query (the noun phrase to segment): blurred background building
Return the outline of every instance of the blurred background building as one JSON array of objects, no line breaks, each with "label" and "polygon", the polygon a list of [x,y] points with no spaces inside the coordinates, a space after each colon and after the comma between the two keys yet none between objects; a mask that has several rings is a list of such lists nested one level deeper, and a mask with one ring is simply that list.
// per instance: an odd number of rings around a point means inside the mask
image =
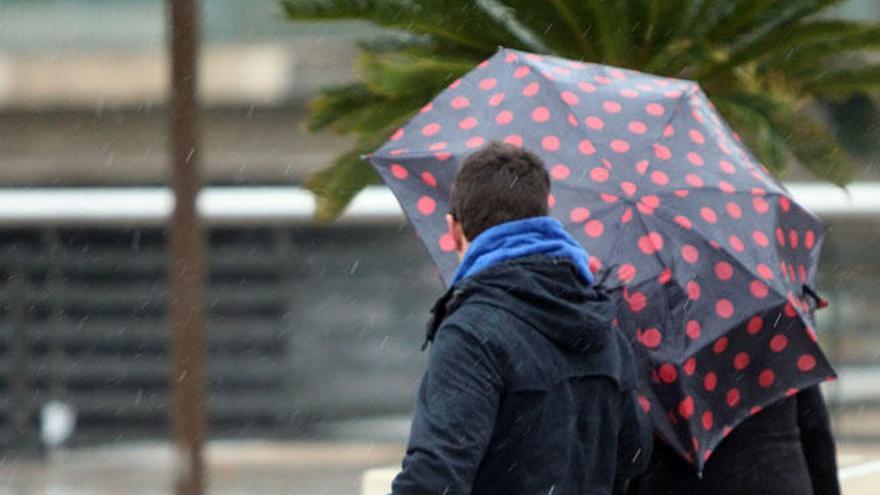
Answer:
[{"label": "blurred background building", "polygon": [[[153,0],[0,0],[0,448],[25,450],[38,444],[40,409],[52,400],[71,405],[78,415],[73,444],[166,437],[167,433],[168,377],[165,234],[162,223],[170,207],[170,193],[164,189],[168,171],[165,103],[168,77],[164,3]],[[325,227],[310,222],[310,197],[297,187],[309,172],[329,163],[349,142],[331,134],[309,134],[303,127],[308,98],[321,86],[353,80],[357,40],[371,35],[373,29],[361,24],[309,25],[286,22],[276,0],[204,0],[201,75],[203,176],[210,189],[202,203],[210,224],[210,374],[212,435],[222,437],[300,437],[338,434],[351,421],[409,415],[426,358],[419,350],[428,309],[442,288],[429,258],[406,222],[380,192],[356,204],[347,221]],[[839,433],[848,437],[880,436],[880,322],[880,253],[880,205],[870,200],[880,193],[880,115],[861,115],[857,125],[841,124],[841,132],[862,143],[859,210],[827,212],[831,229],[824,252],[820,288],[833,305],[821,313],[821,337],[845,380],[828,388]],[[877,0],[850,0],[837,10],[841,17],[880,19]],[[826,186],[814,187],[808,174],[794,171],[788,180],[816,199],[829,198]],[[865,106],[854,100],[828,109],[830,115],[856,113]]]}]

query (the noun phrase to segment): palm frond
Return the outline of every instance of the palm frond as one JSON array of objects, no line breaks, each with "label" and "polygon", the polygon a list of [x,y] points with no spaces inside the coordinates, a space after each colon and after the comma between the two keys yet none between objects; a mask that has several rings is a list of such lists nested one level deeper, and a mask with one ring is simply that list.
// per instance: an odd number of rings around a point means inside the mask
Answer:
[{"label": "palm frond", "polygon": [[836,70],[821,73],[805,82],[805,89],[815,94],[829,99],[838,100],[858,92],[873,93],[880,95],[880,64],[871,66]]}]

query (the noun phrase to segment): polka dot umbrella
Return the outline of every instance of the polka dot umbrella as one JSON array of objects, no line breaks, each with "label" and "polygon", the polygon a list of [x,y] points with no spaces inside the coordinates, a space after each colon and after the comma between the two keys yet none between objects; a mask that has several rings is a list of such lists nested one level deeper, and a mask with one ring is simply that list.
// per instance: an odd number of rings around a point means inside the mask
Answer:
[{"label": "polka dot umbrella", "polygon": [[630,339],[637,358],[641,383],[641,406],[649,414],[659,435],[699,469],[726,435],[747,417],[785,396],[835,376],[815,339],[813,312],[819,300],[812,290],[824,230],[820,221],[803,207],[757,162],[722,119],[696,83],[506,49],[502,49],[437,96],[369,158],[392,189],[448,283],[458,262],[444,224],[450,185],[459,163],[465,156],[493,139],[530,148],[546,161],[552,181],[551,211],[587,249],[598,281],[618,303],[617,325]]}]

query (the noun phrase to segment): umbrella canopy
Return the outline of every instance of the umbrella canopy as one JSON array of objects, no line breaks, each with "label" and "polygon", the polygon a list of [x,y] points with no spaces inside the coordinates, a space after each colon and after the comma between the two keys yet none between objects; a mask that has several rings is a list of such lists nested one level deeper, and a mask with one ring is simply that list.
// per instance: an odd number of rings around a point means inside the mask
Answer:
[{"label": "umbrella canopy", "polygon": [[586,248],[599,283],[618,301],[618,326],[631,340],[640,374],[642,408],[649,413],[657,432],[684,457],[701,469],[715,447],[738,423],[779,399],[834,376],[833,370],[815,341],[812,290],[824,228],[817,218],[798,204],[743,146],[696,83],[552,57],[502,49],[436,97],[369,158],[392,189],[448,283],[458,263],[444,221],[451,182],[462,158],[494,139],[531,149],[546,162],[552,180],[551,211]]}]

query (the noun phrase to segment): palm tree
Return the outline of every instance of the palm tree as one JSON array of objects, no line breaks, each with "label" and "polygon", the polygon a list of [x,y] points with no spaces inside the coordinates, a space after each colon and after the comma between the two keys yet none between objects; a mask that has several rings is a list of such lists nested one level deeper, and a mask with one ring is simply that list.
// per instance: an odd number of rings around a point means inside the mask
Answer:
[{"label": "palm tree", "polygon": [[357,62],[358,82],[326,89],[313,100],[308,126],[314,130],[328,129],[357,136],[355,147],[337,158],[334,164],[310,176],[307,186],[319,196],[318,217],[335,219],[358,191],[378,178],[360,157],[379,146],[431,98],[502,46],[544,53],[698,81],[720,111],[758,157],[774,173],[781,176],[791,162],[797,162],[817,176],[842,186],[856,173],[854,165],[822,117],[820,102],[880,92],[880,65],[865,63],[865,53],[880,49],[880,24],[834,20],[823,14],[840,0],[281,0],[290,19],[318,21],[361,20],[389,29],[386,35],[362,44]]}]

